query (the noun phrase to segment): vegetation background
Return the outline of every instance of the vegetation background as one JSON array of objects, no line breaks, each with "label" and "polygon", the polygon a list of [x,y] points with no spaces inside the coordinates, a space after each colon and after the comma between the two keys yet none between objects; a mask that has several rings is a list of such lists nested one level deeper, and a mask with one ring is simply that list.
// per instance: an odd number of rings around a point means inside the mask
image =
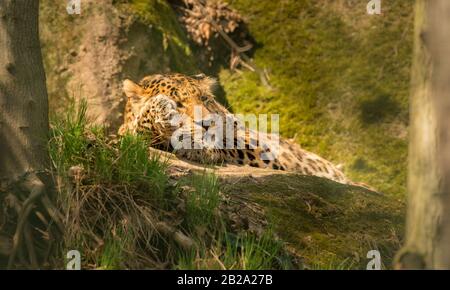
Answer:
[{"label": "vegetation background", "polygon": [[[228,58],[216,59],[212,67],[202,64],[198,57],[203,51],[190,40],[177,19],[176,15],[167,2],[162,0],[142,0],[118,1],[113,8],[106,6],[85,8],[81,15],[67,15],[64,8],[53,0],[45,0],[42,5],[41,28],[51,102],[54,108],[60,107],[61,101],[74,96],[105,93],[106,97],[95,102],[109,102],[119,109],[109,109],[108,113],[120,115],[122,98],[119,82],[122,77],[130,77],[136,80],[147,74],[171,71],[185,73],[203,72],[218,77],[221,86],[217,95],[235,112],[268,113],[280,113],[281,134],[285,137],[294,138],[304,147],[338,164],[344,165],[345,171],[352,179],[370,184],[385,193],[403,199],[405,193],[407,148],[408,102],[413,30],[413,1],[383,1],[382,15],[367,15],[365,0],[314,1],[306,0],[257,1],[233,0],[226,1],[244,17],[250,34],[256,43],[253,55],[255,63],[269,72],[272,90],[262,86],[257,75],[249,71],[233,72],[228,69]],[[95,66],[89,81],[80,77],[79,66]],[[108,81],[111,88],[89,92],[89,88]],[[92,26],[103,32],[94,39],[89,37]],[[115,25],[125,31],[115,33],[109,26]],[[101,15],[110,13],[110,19],[106,25]],[[109,74],[115,77],[97,79],[96,75]],[[124,51],[135,55],[131,57],[122,56]],[[82,53],[87,50],[92,55],[88,58]],[[87,64],[79,58],[88,59],[92,64]],[[114,19],[120,13],[121,21]],[[118,56],[110,56],[111,50]],[[109,68],[113,65],[108,60],[119,68]]]},{"label": "vegetation background", "polygon": [[[258,75],[245,69],[233,71],[229,67],[229,53],[220,51],[211,65],[203,59],[204,49],[190,40],[171,5],[175,1],[151,0],[105,1],[104,5],[95,5],[95,1],[86,0],[81,15],[67,15],[65,7],[55,0],[45,0],[41,7],[41,33],[51,108],[55,115],[65,112],[68,99],[88,98],[88,116],[100,116],[98,123],[110,122],[113,129],[120,122],[123,100],[120,83],[126,77],[136,80],[148,74],[173,71],[189,74],[203,72],[219,79],[218,98],[235,113],[280,113],[281,136],[294,139],[305,148],[343,166],[346,174],[353,180],[367,183],[386,194],[382,197],[310,178],[287,176],[260,181],[270,186],[249,183],[244,187],[232,182],[219,186],[224,193],[250,196],[266,208],[275,231],[288,243],[291,251],[298,253],[317,268],[363,267],[366,249],[383,249],[387,266],[401,243],[405,197],[408,130],[408,102],[413,33],[413,1],[383,1],[382,15],[366,15],[366,0],[340,0],[334,1],[292,0],[268,1],[227,0],[244,18],[255,47],[250,53],[256,65],[268,72],[272,89],[263,86]],[[89,161],[84,150],[71,152],[62,166],[72,166],[81,160],[88,160],[87,168],[103,165],[111,154],[108,144],[105,160]],[[200,255],[205,259],[186,257],[177,265],[181,268],[199,268],[211,265],[204,262],[215,257],[208,251]],[[56,136],[84,136],[84,126],[73,126],[68,121]],[[196,193],[206,192],[204,182],[191,181]],[[225,243],[232,262],[236,256],[235,243]],[[217,182],[207,178],[208,193],[216,192]],[[119,263],[108,254],[103,264]],[[118,249],[113,242],[106,248],[113,253]],[[127,176],[119,172],[105,172],[110,176]],[[206,209],[198,204],[195,212],[200,214]],[[102,144],[107,142],[102,134],[97,139]],[[281,194],[275,197],[269,195],[276,191]],[[220,241],[230,241],[225,237],[219,237]],[[85,146],[90,140],[80,140]],[[56,150],[63,144],[56,142]],[[278,245],[267,245],[278,250]]]}]

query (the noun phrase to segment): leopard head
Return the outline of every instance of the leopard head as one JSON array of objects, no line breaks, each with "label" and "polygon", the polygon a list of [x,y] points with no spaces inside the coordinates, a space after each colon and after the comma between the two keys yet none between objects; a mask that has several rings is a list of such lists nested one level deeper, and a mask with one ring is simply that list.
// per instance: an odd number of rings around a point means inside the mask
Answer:
[{"label": "leopard head", "polygon": [[123,82],[123,90],[127,97],[127,110],[125,114],[130,113],[136,113],[145,101],[159,95],[165,95],[171,99],[176,103],[178,112],[192,118],[194,117],[194,108],[201,109],[202,115],[206,116],[211,113],[216,113],[221,112],[226,113],[226,109],[219,104],[215,99],[213,91],[217,81],[204,75],[199,75],[191,77],[179,74],[172,74],[164,75],[158,74],[145,77],[138,84],[128,79]]}]

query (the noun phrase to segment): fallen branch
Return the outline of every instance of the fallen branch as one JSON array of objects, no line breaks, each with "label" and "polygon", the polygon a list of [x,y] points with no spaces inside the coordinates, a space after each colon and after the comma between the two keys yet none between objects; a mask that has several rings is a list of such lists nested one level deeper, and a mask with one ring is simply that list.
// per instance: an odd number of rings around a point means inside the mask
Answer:
[{"label": "fallen branch", "polygon": [[177,244],[186,250],[189,250],[193,248],[195,244],[193,240],[181,232],[181,231],[177,230],[171,226],[164,222],[158,222],[155,226],[156,230],[165,236],[173,238]]},{"label": "fallen branch", "polygon": [[201,11],[206,19],[214,28],[229,46],[231,47],[232,51],[240,57],[240,62],[246,64],[243,66],[251,67],[254,72],[258,73],[258,74],[263,85],[272,90],[272,88],[266,75],[265,71],[261,69],[255,64],[253,62],[250,57],[249,57],[243,52],[245,52],[252,48],[247,46],[245,47],[241,47],[224,31],[220,25],[218,25],[216,21],[210,17],[208,13],[205,12],[205,8],[203,4],[199,1],[197,1],[197,5],[199,5]]},{"label": "fallen branch", "polygon": [[267,88],[272,89],[268,75],[266,70],[259,68],[245,52],[249,51],[254,46],[250,44],[240,47],[228,34],[233,33],[243,21],[242,17],[235,10],[228,8],[227,3],[217,2],[212,2],[197,0],[183,0],[187,8],[181,7],[174,4],[174,7],[183,13],[183,16],[179,19],[185,26],[192,40],[198,44],[206,46],[209,52],[213,50],[209,44],[210,40],[214,34],[222,38],[231,50],[230,67],[233,71],[240,64],[251,71],[258,74],[262,84]]}]

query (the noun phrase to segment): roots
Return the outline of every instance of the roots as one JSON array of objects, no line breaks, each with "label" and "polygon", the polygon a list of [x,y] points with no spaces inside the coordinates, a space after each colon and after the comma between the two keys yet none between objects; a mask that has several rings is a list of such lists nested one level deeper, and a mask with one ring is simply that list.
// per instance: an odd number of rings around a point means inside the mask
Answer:
[{"label": "roots", "polygon": [[[17,214],[17,222],[11,244],[10,249],[5,250],[9,255],[7,266],[8,270],[14,267],[18,258],[25,267],[36,269],[40,267],[38,256],[46,256],[39,253],[38,255],[36,236],[33,232],[33,219],[38,219],[45,222],[46,229],[38,229],[46,236],[50,235],[48,231],[50,231],[50,225],[45,216],[41,211],[42,210],[50,216],[52,221],[59,225],[61,231],[63,230],[61,221],[58,216],[57,211],[47,194],[45,185],[39,177],[34,173],[29,173],[23,180],[16,184],[11,193],[6,196],[5,200],[9,205]],[[25,195],[24,199],[21,195]]]}]

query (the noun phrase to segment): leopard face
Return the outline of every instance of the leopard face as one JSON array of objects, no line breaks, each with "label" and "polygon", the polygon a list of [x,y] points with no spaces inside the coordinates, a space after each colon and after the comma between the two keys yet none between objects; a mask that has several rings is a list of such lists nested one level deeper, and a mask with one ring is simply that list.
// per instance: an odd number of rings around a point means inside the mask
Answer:
[{"label": "leopard face", "polygon": [[136,115],[138,111],[146,101],[159,95],[165,95],[175,102],[178,112],[192,118],[194,117],[194,107],[201,108],[202,115],[205,116],[211,113],[221,113],[226,114],[227,110],[215,100],[212,90],[215,85],[215,80],[203,75],[199,75],[192,77],[179,74],[170,74],[166,75],[159,74],[148,76],[144,78],[137,84],[129,80],[124,80],[124,91],[128,99],[126,106],[124,118],[124,123],[130,122]]},{"label": "leopard face", "polygon": [[[200,112],[202,119],[212,114],[221,115],[223,116],[230,113],[216,101],[212,91],[215,84],[215,80],[204,75],[199,75],[192,77],[179,74],[173,74],[163,75],[159,74],[145,77],[137,84],[129,80],[125,80],[123,85],[124,91],[128,99],[126,105],[124,117],[124,123],[119,130],[119,135],[123,135],[127,131],[144,134],[149,133],[152,135],[152,145],[164,145],[164,148],[169,148],[171,137],[176,129],[180,129],[169,124],[174,115],[182,116],[184,121],[188,121],[188,124],[183,124],[183,130],[193,136],[195,131],[200,130],[202,135],[208,130],[209,126],[204,125],[203,122],[196,120],[195,112]],[[215,162],[220,162],[221,158],[221,152],[212,148],[202,150],[179,150],[189,159],[203,159]]]}]

